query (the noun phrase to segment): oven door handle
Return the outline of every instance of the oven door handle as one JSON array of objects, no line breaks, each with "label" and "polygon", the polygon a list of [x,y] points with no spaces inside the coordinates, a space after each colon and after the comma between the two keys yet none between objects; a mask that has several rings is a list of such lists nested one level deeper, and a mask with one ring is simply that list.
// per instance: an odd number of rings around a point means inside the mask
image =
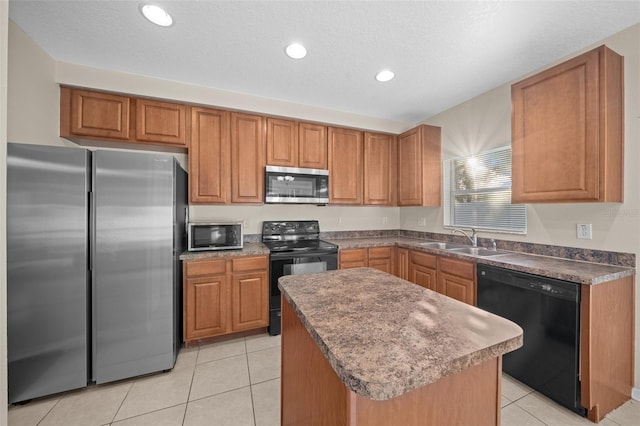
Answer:
[{"label": "oven door handle", "polygon": [[305,258],[310,257],[333,256],[337,256],[338,252],[337,251],[330,251],[332,252],[324,251],[313,251],[277,253],[270,253],[270,259],[284,260],[289,259]]}]

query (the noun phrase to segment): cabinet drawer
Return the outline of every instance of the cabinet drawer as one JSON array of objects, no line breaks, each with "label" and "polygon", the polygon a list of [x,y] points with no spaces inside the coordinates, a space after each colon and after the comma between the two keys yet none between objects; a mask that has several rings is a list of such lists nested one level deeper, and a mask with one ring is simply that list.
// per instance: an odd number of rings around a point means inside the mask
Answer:
[{"label": "cabinet drawer", "polygon": [[367,253],[366,249],[348,249],[346,250],[340,250],[339,255],[340,259],[340,263],[347,262],[366,262]]},{"label": "cabinet drawer", "polygon": [[234,273],[239,272],[251,271],[262,270],[268,270],[268,256],[259,256],[257,257],[245,257],[235,258],[231,260],[232,264],[232,270]]},{"label": "cabinet drawer", "polygon": [[449,274],[472,280],[475,279],[475,263],[470,262],[442,257],[440,257],[440,272]]},{"label": "cabinet drawer", "polygon": [[385,259],[390,258],[392,257],[393,247],[389,246],[387,247],[379,247],[369,248],[369,259]]},{"label": "cabinet drawer", "polygon": [[428,268],[437,269],[437,256],[429,254],[415,251],[410,252],[410,263],[420,265]]},{"label": "cabinet drawer", "polygon": [[186,274],[189,277],[205,276],[208,275],[225,274],[226,269],[225,266],[225,259],[212,259],[214,260],[209,260],[189,261],[185,262],[185,266]]}]

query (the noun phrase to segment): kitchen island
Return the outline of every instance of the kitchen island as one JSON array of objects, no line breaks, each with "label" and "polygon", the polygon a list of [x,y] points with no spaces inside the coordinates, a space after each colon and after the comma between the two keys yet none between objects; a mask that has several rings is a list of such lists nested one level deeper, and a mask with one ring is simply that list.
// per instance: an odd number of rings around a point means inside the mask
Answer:
[{"label": "kitchen island", "polygon": [[357,268],[313,274],[284,276],[279,281],[284,301],[282,311],[282,374],[281,417],[283,425],[387,425],[391,424],[414,425],[498,425],[500,409],[501,358],[503,354],[522,346],[522,330],[514,323],[377,270],[369,268]]}]

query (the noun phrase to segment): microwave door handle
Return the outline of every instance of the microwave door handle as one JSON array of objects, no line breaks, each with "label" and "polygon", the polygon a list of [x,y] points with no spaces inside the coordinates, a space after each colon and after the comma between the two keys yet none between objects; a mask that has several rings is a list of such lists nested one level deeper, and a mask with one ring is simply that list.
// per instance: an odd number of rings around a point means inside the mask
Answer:
[{"label": "microwave door handle", "polygon": [[189,228],[189,206],[185,207],[185,234],[188,234]]}]

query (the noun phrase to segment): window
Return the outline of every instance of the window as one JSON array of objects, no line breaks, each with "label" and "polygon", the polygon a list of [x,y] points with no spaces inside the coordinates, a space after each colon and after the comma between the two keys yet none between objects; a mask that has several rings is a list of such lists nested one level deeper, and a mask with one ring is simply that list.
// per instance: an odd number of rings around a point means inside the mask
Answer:
[{"label": "window", "polygon": [[444,167],[445,175],[445,226],[474,228],[482,230],[525,234],[526,230],[526,205],[522,204],[511,205],[511,147],[504,147],[463,158],[457,158],[445,161]]}]

